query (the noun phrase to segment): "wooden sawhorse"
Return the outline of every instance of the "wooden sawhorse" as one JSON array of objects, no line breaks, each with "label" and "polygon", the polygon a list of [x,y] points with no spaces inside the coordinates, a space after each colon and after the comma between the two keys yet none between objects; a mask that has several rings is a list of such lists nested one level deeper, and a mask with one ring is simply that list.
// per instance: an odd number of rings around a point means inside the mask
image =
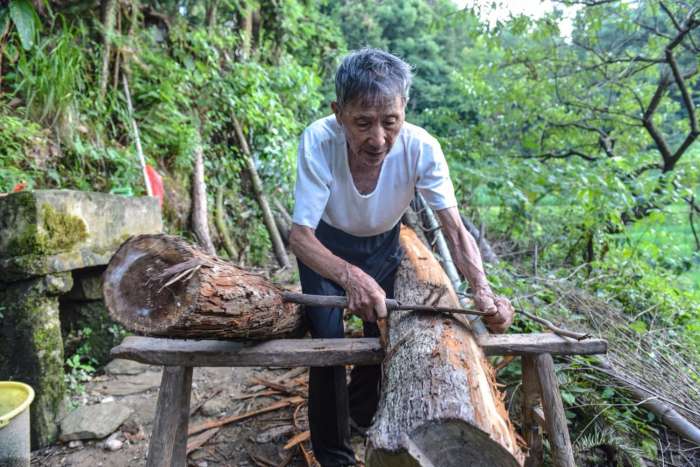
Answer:
[{"label": "wooden sawhorse", "polygon": [[[377,338],[320,339],[287,339],[258,342],[172,339],[130,336],[111,351],[111,356],[164,367],[148,454],[147,466],[185,467],[193,367],[291,367],[380,364],[385,356]],[[540,426],[548,433],[554,465],[558,467],[575,467],[573,453],[553,363],[552,355],[601,354],[607,352],[607,342],[600,339],[575,340],[563,338],[551,333],[529,334],[486,335],[477,339],[486,355],[522,355],[523,395],[523,432],[529,447],[529,454],[525,466],[541,466],[543,453],[540,432]]]}]

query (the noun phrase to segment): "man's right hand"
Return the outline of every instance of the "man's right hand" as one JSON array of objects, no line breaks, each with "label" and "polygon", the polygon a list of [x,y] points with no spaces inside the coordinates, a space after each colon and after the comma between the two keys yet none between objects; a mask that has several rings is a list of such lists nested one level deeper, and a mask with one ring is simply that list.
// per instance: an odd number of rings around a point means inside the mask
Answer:
[{"label": "man's right hand", "polygon": [[348,308],[350,312],[357,315],[367,322],[374,322],[378,319],[383,319],[387,317],[386,300],[386,295],[384,291],[373,278],[360,269],[353,265],[347,264],[342,286],[344,287],[348,300]]}]

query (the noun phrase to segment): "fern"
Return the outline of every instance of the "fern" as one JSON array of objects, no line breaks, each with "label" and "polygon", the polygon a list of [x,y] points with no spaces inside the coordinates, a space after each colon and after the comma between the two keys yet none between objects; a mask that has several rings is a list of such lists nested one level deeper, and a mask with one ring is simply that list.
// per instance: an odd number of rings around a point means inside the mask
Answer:
[{"label": "fern", "polygon": [[592,432],[581,436],[575,442],[573,447],[578,459],[591,456],[597,458],[598,454],[595,451],[600,448],[607,452],[613,451],[614,455],[613,460],[617,466],[644,467],[643,453],[640,449],[629,445],[627,440],[614,431],[611,427],[607,427],[603,429],[594,428]]}]

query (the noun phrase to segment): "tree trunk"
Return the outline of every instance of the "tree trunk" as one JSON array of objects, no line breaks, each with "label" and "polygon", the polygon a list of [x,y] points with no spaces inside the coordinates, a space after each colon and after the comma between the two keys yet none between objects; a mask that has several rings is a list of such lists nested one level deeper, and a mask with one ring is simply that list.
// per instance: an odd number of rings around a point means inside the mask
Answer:
[{"label": "tree trunk", "polygon": [[232,115],[232,120],[240,146],[244,156],[247,172],[251,179],[255,196],[261,209],[264,222],[268,231],[273,248],[279,264],[282,268],[287,268],[291,267],[284,244],[274,219],[272,211],[264,191],[263,185],[255,167],[251,152],[239,121],[235,115]]},{"label": "tree trunk", "polygon": [[239,254],[239,252],[232,239],[226,223],[226,215],[223,198],[224,194],[224,190],[223,186],[219,186],[216,193],[215,216],[215,223],[221,237],[225,249],[232,261],[237,261]]},{"label": "tree trunk", "polygon": [[477,242],[483,261],[492,264],[498,264],[499,260],[493,249],[483,233],[481,229],[477,228],[471,220],[462,214],[460,215],[464,226]]},{"label": "tree trunk", "polygon": [[199,244],[208,254],[214,255],[216,251],[211,238],[208,221],[207,196],[204,178],[204,168],[202,147],[200,142],[198,142],[195,149],[195,164],[193,173],[192,192],[192,229]]},{"label": "tree trunk", "polygon": [[[469,329],[467,321],[453,316],[409,312],[390,313],[390,340],[384,364],[384,376],[381,399],[375,419],[368,435],[367,467],[416,466],[517,466],[522,464],[524,455],[516,444],[516,435],[495,385],[493,371]],[[430,251],[410,229],[403,227],[401,234],[401,243],[406,255],[400,267],[396,282],[396,298],[402,302],[456,307],[460,304],[448,278]]]},{"label": "tree trunk", "polygon": [[300,336],[303,330],[300,306],[282,302],[282,290],[269,283],[263,276],[242,270],[189,244],[180,238],[166,235],[141,235],[130,239],[122,245],[111,259],[104,276],[104,298],[111,317],[129,330],[140,334],[186,338],[249,339],[265,339]]}]

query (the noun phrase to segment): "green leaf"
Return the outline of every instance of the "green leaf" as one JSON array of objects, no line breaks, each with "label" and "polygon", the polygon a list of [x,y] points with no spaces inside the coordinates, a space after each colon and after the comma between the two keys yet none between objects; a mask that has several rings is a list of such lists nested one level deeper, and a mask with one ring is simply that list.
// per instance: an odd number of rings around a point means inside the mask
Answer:
[{"label": "green leaf", "polygon": [[645,322],[640,320],[637,320],[629,325],[629,327],[635,331],[640,334],[642,334],[646,332],[648,328]]},{"label": "green leaf", "polygon": [[36,33],[36,27],[37,23],[35,10],[28,0],[10,0],[9,5],[9,14],[17,30],[22,46],[25,50],[29,50],[33,46]]},{"label": "green leaf", "polygon": [[9,9],[7,8],[3,8],[0,12],[0,37],[4,37],[4,36],[7,32],[7,30],[9,26]]},{"label": "green leaf", "polygon": [[565,391],[561,391],[561,395],[562,399],[565,403],[569,405],[573,405],[574,404],[576,399],[574,395],[572,393]]}]

